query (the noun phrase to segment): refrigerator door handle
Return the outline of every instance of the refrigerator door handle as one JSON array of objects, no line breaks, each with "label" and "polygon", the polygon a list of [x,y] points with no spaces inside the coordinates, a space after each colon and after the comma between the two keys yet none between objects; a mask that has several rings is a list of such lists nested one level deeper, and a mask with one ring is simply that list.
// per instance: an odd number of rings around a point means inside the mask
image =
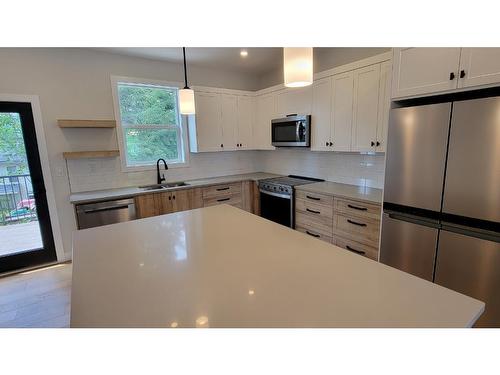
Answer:
[{"label": "refrigerator door handle", "polygon": [[392,219],[399,220],[415,224],[433,228],[440,229],[440,225],[438,221],[422,217],[412,215],[408,214],[403,214],[389,211],[385,211],[383,215],[387,217]]}]

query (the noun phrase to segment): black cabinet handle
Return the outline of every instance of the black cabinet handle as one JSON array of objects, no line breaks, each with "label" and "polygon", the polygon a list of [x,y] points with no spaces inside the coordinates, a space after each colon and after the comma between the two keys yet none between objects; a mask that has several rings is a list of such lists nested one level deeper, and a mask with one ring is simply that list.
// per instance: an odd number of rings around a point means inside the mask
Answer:
[{"label": "black cabinet handle", "polygon": [[380,142],[378,140],[376,143],[376,146],[380,146]]},{"label": "black cabinet handle", "polygon": [[229,190],[229,187],[226,187],[222,188],[216,188],[216,191],[220,191]]},{"label": "black cabinet handle", "polygon": [[220,198],[222,199],[217,199],[217,202],[221,202],[230,200],[230,198]]},{"label": "black cabinet handle", "polygon": [[326,142],[326,146],[329,146],[329,142]]},{"label": "black cabinet handle", "polygon": [[313,200],[319,201],[320,199],[321,198],[312,197],[308,195],[306,195],[306,198]]},{"label": "black cabinet handle", "polygon": [[222,149],[223,145],[223,144],[221,144],[220,146]]},{"label": "black cabinet handle", "polygon": [[363,255],[367,254],[363,251],[362,251],[354,249],[348,245],[346,245],[346,249],[357,254]]},{"label": "black cabinet handle", "polygon": [[455,76],[455,73],[454,72],[450,72],[449,79],[450,80],[454,80]]},{"label": "black cabinet handle", "polygon": [[464,78],[466,74],[465,70],[461,70],[460,73],[460,78]]},{"label": "black cabinet handle", "polygon": [[333,143],[331,142],[330,141],[329,146],[333,146]]},{"label": "black cabinet handle", "polygon": [[306,230],[306,233],[309,235],[317,238],[321,236],[320,235],[312,233]]},{"label": "black cabinet handle", "polygon": [[360,223],[350,220],[351,219],[347,219],[347,223],[348,222],[355,225],[365,227],[368,225],[364,223]]},{"label": "black cabinet handle", "polygon": [[375,146],[375,142],[371,141],[371,145],[372,147]]},{"label": "black cabinet handle", "polygon": [[310,210],[312,209],[306,208],[306,211],[316,214],[320,214],[320,211]]},{"label": "black cabinet handle", "polygon": [[171,196],[169,196],[168,199],[171,200]]},{"label": "black cabinet handle", "polygon": [[172,199],[175,200],[176,198],[175,194],[174,196],[173,194]]},{"label": "black cabinet handle", "polygon": [[362,211],[367,211],[367,208],[366,207],[362,207],[354,206],[350,204],[346,205],[350,208]]}]

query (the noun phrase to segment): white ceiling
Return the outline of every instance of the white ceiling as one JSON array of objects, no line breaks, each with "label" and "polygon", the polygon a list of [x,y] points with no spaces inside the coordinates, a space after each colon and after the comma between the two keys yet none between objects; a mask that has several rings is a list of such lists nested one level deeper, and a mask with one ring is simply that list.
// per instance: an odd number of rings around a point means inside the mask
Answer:
[{"label": "white ceiling", "polygon": [[[282,64],[282,48],[264,48],[258,47],[248,48],[235,48],[229,47],[223,48],[201,47],[188,47],[186,50],[186,57],[188,65],[190,64],[212,68],[222,68],[237,72],[260,75],[278,67]],[[112,48],[97,48],[108,52],[118,54],[180,63],[182,60],[182,48],[142,47],[116,47]],[[245,59],[240,56],[240,51],[244,49],[248,51],[248,55]]]}]

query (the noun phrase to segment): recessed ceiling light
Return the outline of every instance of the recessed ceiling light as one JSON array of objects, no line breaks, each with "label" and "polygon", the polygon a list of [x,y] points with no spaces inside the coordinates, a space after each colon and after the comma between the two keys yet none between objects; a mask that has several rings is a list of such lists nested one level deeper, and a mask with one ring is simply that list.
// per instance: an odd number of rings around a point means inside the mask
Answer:
[{"label": "recessed ceiling light", "polygon": [[248,51],[246,50],[241,50],[240,52],[240,56],[243,57],[247,57],[248,55]]}]

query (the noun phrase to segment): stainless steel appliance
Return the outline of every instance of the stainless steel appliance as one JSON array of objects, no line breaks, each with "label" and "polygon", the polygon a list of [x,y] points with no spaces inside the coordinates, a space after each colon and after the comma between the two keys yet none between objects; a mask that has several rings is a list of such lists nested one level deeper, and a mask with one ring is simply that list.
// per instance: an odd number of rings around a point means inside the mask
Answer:
[{"label": "stainless steel appliance", "polygon": [[310,129],[311,119],[311,115],[290,115],[284,118],[271,120],[272,145],[279,147],[310,147],[310,138],[311,134]]},{"label": "stainless steel appliance", "polygon": [[295,224],[295,217],[294,213],[295,207],[295,196],[294,187],[300,185],[316,182],[325,181],[321,179],[290,175],[291,176],[266,179],[259,181],[260,201],[260,212],[262,217],[289,227],[294,228]]},{"label": "stainless steel appliance", "polygon": [[126,198],[128,199],[123,199],[107,201],[103,201],[95,203],[81,204],[76,206],[78,229],[84,229],[133,220],[136,218],[135,207],[133,198]]},{"label": "stainless steel appliance", "polygon": [[500,97],[494,97],[391,109],[386,162],[380,260],[384,263],[486,302],[486,310],[475,326],[500,327]]}]

